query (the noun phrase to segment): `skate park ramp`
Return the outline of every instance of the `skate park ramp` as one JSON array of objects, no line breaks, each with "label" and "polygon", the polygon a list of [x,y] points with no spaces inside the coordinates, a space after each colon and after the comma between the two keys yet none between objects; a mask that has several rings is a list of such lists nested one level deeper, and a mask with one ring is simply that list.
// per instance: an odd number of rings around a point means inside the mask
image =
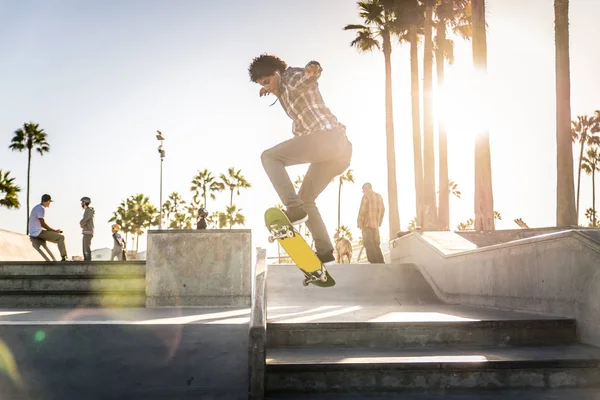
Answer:
[{"label": "skate park ramp", "polygon": [[328,267],[329,271],[336,281],[336,285],[329,288],[322,288],[310,284],[306,287],[302,286],[303,274],[294,264],[269,265],[267,289],[267,303],[269,307],[274,306],[308,303],[313,304],[353,304],[358,303],[368,305],[405,305],[438,304],[440,301],[419,270],[413,264],[338,264]]},{"label": "skate park ramp", "polygon": [[460,235],[452,232],[424,233],[410,233],[391,242],[391,258],[396,263],[410,263],[416,265],[441,300],[447,303],[548,315],[576,319],[582,343],[600,346],[600,245],[600,229],[566,229],[486,246],[475,246]]}]

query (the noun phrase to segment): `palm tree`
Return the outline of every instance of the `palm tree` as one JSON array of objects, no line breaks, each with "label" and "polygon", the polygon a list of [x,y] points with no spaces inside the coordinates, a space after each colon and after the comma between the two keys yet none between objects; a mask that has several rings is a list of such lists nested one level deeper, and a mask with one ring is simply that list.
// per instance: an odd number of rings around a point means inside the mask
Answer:
[{"label": "palm tree", "polygon": [[336,241],[341,238],[347,238],[351,243],[353,239],[352,233],[349,228],[349,227],[345,225],[342,225],[336,229],[334,235],[334,241]]},{"label": "palm tree", "polygon": [[26,233],[29,233],[30,191],[31,164],[32,150],[37,151],[41,156],[50,151],[50,147],[47,141],[47,135],[45,131],[39,128],[39,124],[31,122],[23,124],[23,127],[16,130],[9,146],[10,149],[21,152],[27,149],[28,155],[27,184],[26,215]]},{"label": "palm tree", "polygon": [[[172,192],[164,203],[163,206],[163,214],[166,218],[166,225],[170,228],[179,228],[179,224],[171,222],[171,215],[175,215],[182,214],[182,209],[186,204],[186,202],[178,192]],[[181,219],[181,217],[178,218]]]},{"label": "palm tree", "polygon": [[[453,32],[459,35],[465,39],[469,39],[471,35],[471,28],[470,19],[468,18],[469,4],[468,0],[440,0],[437,5],[435,11],[437,19],[435,22],[436,29],[435,46],[435,53],[437,76],[437,83],[438,89],[442,89],[444,85],[444,69],[446,60],[452,65],[454,61],[454,44],[452,40],[447,38],[447,29],[449,25]],[[447,137],[445,125],[443,120],[439,117],[438,122],[439,150],[439,181],[438,228],[444,230],[448,228],[449,224],[449,192],[445,189],[449,186],[448,169],[447,146]]]},{"label": "palm tree", "polygon": [[596,210],[592,208],[588,208],[587,210],[586,208],[585,216],[589,221],[588,227],[594,227],[596,228],[600,227],[600,225],[598,221],[597,216]]},{"label": "palm tree", "polygon": [[[480,231],[490,231],[495,229],[493,209],[493,199],[490,146],[489,139],[489,132],[484,128],[477,136],[475,140],[475,193],[474,206],[475,220],[474,229]],[[471,17],[472,25],[472,37],[473,59],[475,69],[484,76],[487,68],[487,47],[485,13],[485,0],[472,0],[472,13]]]},{"label": "palm tree", "polygon": [[595,213],[596,213],[595,204],[595,171],[600,171],[600,155],[598,151],[598,147],[592,147],[587,150],[586,155],[582,159],[581,168],[587,174],[592,176],[592,202],[593,218],[592,223],[595,227],[596,224]]},{"label": "palm tree", "polygon": [[294,188],[297,190],[299,190],[302,185],[305,175],[300,176],[299,174],[293,184]]},{"label": "palm tree", "polygon": [[193,192],[193,199],[195,204],[199,204],[199,197],[202,197],[204,201],[203,206],[208,209],[207,200],[208,195],[212,200],[216,199],[215,193],[223,191],[225,187],[224,183],[217,181],[217,178],[212,176],[212,173],[205,169],[202,171],[198,171],[197,175],[193,177],[190,190]]},{"label": "palm tree", "polygon": [[460,190],[458,188],[458,184],[451,180],[450,180],[448,185],[449,191],[450,192],[455,196],[460,199],[462,194]]},{"label": "palm tree", "polygon": [[556,55],[555,59],[556,93],[556,133],[557,155],[557,220],[557,226],[565,226],[578,225],[574,191],[573,172],[573,161],[570,126],[571,115],[570,94],[570,68],[568,14],[569,0],[554,0],[555,26],[555,49]]},{"label": "palm tree", "polygon": [[112,216],[108,221],[120,225],[122,233],[125,233],[125,241],[127,244],[128,238],[128,234],[133,231],[131,217],[132,215],[128,209],[128,202],[122,201]]},{"label": "palm tree", "polygon": [[410,43],[411,94],[413,146],[414,177],[415,189],[415,200],[417,216],[417,220],[419,224],[423,223],[422,217],[423,203],[422,205],[423,189],[423,168],[421,134],[421,124],[419,74],[418,49],[419,35],[423,34],[424,9],[419,0],[389,0],[385,3],[390,3],[395,14],[394,25],[395,32],[401,42],[406,41]]},{"label": "palm tree", "polygon": [[338,229],[340,228],[341,206],[341,192],[342,186],[344,182],[349,182],[354,183],[354,177],[353,179],[352,169],[348,169],[345,174],[340,175],[339,178],[338,200],[338,226],[337,224]]},{"label": "palm tree", "polygon": [[241,209],[237,210],[237,205],[226,206],[226,213],[219,213],[219,227],[222,228],[228,226],[231,230],[234,225],[245,225],[245,216],[241,214]]},{"label": "palm tree", "polygon": [[423,162],[424,182],[423,191],[424,217],[423,230],[434,230],[437,226],[437,206],[435,188],[435,168],[434,145],[433,104],[432,94],[433,78],[432,72],[433,60],[433,43],[432,39],[433,11],[435,0],[425,0],[424,41],[424,60],[423,75],[424,73],[423,86],[424,98],[423,102],[424,114],[423,113],[424,123]]},{"label": "palm tree", "polygon": [[364,52],[372,51],[374,48],[383,50],[385,66],[386,126],[386,137],[388,180],[389,226],[390,238],[395,237],[400,228],[400,223],[398,209],[398,203],[396,171],[392,95],[391,52],[391,36],[394,31],[394,16],[389,7],[384,7],[380,0],[358,1],[359,11],[359,16],[364,19],[365,25],[346,25],[343,30],[357,30],[357,36],[350,44]]},{"label": "palm tree", "polygon": [[575,143],[579,142],[580,146],[579,153],[576,200],[576,213],[577,221],[579,221],[580,187],[581,181],[581,172],[583,159],[583,155],[585,146],[600,145],[600,137],[594,135],[600,131],[595,117],[590,117],[586,115],[578,116],[576,121],[571,121],[571,132],[572,142]]},{"label": "palm tree", "polygon": [[249,188],[252,186],[241,173],[241,169],[236,171],[234,167],[228,168],[228,175],[222,174],[220,176],[222,183],[229,188],[230,192],[230,207],[233,206],[233,194],[235,190],[238,196],[240,194],[240,189],[245,188]]},{"label": "palm tree", "polygon": [[9,209],[14,208],[20,208],[20,203],[18,199],[18,194],[22,189],[14,183],[15,178],[9,176],[11,171],[4,171],[0,168],[0,193],[4,193],[4,198],[0,198],[0,206],[3,206]]},{"label": "palm tree", "polygon": [[476,229],[474,227],[475,221],[471,218],[467,220],[458,224],[456,230],[459,231],[463,231],[472,230]]},{"label": "palm tree", "polygon": [[127,199],[128,218],[130,218],[132,231],[136,236],[135,250],[138,254],[139,237],[144,234],[144,231],[151,227],[159,224],[160,215],[158,209],[150,203],[148,197],[142,194],[136,194]]}]

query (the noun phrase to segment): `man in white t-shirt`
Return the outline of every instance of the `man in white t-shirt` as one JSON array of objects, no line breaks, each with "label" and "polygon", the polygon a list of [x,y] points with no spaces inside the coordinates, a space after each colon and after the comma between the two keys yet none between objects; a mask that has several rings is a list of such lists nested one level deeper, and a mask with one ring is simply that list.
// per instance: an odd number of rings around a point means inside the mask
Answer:
[{"label": "man in white t-shirt", "polygon": [[35,238],[56,243],[58,246],[62,261],[67,261],[67,254],[64,235],[62,235],[62,230],[51,228],[45,221],[45,214],[46,208],[49,208],[52,201],[51,196],[47,194],[44,194],[41,199],[41,203],[33,207],[30,214],[29,221],[29,236]]}]

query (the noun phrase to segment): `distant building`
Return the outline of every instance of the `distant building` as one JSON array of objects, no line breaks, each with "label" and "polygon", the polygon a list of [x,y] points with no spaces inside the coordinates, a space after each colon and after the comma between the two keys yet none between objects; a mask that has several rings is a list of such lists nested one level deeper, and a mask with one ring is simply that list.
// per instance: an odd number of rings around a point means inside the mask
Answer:
[{"label": "distant building", "polygon": [[100,248],[102,249],[98,249],[92,250],[92,260],[95,261],[109,261],[112,251],[112,249],[108,248]]}]

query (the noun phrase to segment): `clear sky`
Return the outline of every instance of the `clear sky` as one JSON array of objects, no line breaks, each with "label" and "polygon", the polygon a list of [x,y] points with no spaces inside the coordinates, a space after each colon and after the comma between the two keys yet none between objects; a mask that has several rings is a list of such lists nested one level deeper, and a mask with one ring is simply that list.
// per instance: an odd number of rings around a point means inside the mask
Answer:
[{"label": "clear sky", "polygon": [[[207,168],[217,176],[232,166],[239,168],[253,186],[234,198],[253,232],[253,245],[269,247],[262,217],[265,209],[280,202],[263,171],[259,156],[263,150],[291,137],[291,122],[278,104],[269,108],[272,98],[258,98],[259,86],[250,82],[246,70],[253,57],[265,52],[275,53],[294,66],[304,66],[309,60],[318,60],[324,68],[320,85],[325,101],[346,127],[355,149],[351,165],[356,181],[342,189],[342,222],[355,229],[362,184],[369,180],[387,201],[385,149],[384,69],[382,53],[362,54],[348,45],[356,34],[342,29],[346,24],[360,23],[355,0],[308,0],[298,3],[270,0],[251,1],[142,0],[90,2],[66,1],[0,0],[0,169],[10,170],[22,189],[20,210],[0,209],[0,228],[25,233],[26,154],[7,149],[14,131],[28,121],[37,122],[47,132],[52,151],[44,156],[33,155],[31,185],[31,206],[37,204],[42,193],[50,193],[55,201],[46,216],[49,225],[65,231],[70,255],[81,255],[80,197],[90,196],[96,211],[96,235],[91,248],[112,247],[109,218],[123,198],[142,192],[158,207],[160,164],[155,133],[158,128],[165,136],[164,197],[176,190],[190,201],[189,182],[197,170]],[[497,228],[517,228],[511,220],[521,217],[533,228],[555,224],[555,110],[553,0],[488,0],[489,115],[495,208],[504,216]],[[447,69],[446,103],[435,104],[449,120],[449,177],[459,184],[463,199],[451,198],[451,227],[473,216],[473,105],[468,103],[473,73],[470,43],[456,38],[456,63]],[[600,107],[600,53],[597,49],[599,0],[577,0],[570,3],[572,115],[591,114]],[[408,45],[395,45],[392,57],[396,146],[401,225],[404,230],[415,215]],[[330,185],[317,201],[332,235],[337,221],[337,185]],[[591,181],[582,177],[582,210],[591,206]],[[225,192],[207,205],[210,211],[223,211],[229,198]],[[292,179],[306,171],[306,165],[289,169]],[[388,238],[387,215],[381,235]],[[140,242],[140,249],[145,249],[145,236]]]}]

